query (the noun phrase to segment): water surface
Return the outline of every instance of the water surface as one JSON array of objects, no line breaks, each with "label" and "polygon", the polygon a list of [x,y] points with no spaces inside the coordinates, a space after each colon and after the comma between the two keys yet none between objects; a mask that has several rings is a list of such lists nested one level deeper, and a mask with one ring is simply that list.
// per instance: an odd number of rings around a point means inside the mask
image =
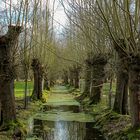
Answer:
[{"label": "water surface", "polygon": [[49,98],[48,102],[44,104],[42,110],[33,116],[33,127],[32,134],[26,139],[29,140],[78,140],[104,140],[103,136],[101,134],[98,130],[94,128],[94,117],[89,114],[83,112],[81,107],[80,105],[68,91],[66,87],[60,86],[56,86],[52,91],[52,93]]}]

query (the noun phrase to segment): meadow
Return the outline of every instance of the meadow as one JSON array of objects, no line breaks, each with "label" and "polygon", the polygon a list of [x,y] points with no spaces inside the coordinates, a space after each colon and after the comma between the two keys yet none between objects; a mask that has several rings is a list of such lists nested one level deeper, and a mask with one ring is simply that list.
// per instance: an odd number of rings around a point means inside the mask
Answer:
[{"label": "meadow", "polygon": [[[25,91],[24,93],[25,89],[25,83],[22,81],[15,81],[14,89],[15,91],[15,98],[18,99],[23,99],[24,97]],[[27,96],[30,96],[32,94],[33,86],[33,82],[31,81],[29,81],[28,84]]]}]

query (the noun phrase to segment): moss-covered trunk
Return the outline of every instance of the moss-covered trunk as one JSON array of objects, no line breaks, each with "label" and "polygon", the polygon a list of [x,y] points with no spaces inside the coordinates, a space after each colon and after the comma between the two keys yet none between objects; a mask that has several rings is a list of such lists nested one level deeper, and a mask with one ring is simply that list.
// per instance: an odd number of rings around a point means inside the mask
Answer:
[{"label": "moss-covered trunk", "polygon": [[114,45],[116,52],[117,50],[118,55],[118,59],[117,76],[117,80],[116,89],[115,100],[113,110],[118,113],[123,114],[128,114],[128,95],[129,79],[128,60],[124,53],[123,52],[120,48],[124,48],[126,47],[125,43],[126,42],[122,39],[118,41],[118,44],[115,43]]},{"label": "moss-covered trunk", "polygon": [[129,84],[130,100],[130,107],[132,122],[132,126],[135,127],[139,127],[140,125],[140,55],[135,56],[133,57],[130,65],[129,74],[130,79],[129,80]]},{"label": "moss-covered trunk", "polygon": [[37,100],[41,100],[42,98],[42,88],[43,74],[43,68],[38,59],[33,59],[32,63],[32,67],[34,75],[34,87],[32,95],[32,99]]},{"label": "moss-covered trunk", "polygon": [[128,79],[129,81],[128,71],[128,67],[127,60],[123,59],[119,59],[119,62],[117,76],[117,82],[116,89],[115,100],[113,110],[114,111],[121,114],[128,114],[128,88],[129,84]]},{"label": "moss-covered trunk", "polygon": [[91,70],[92,66],[90,62],[89,64],[90,60],[87,59],[85,63],[86,64],[85,67],[86,65],[85,69],[84,74],[85,72],[84,80],[85,78],[85,84],[83,93],[76,99],[80,100],[83,100],[85,97],[90,96],[90,92],[91,80],[91,76],[92,68]]},{"label": "moss-covered trunk", "polygon": [[73,65],[73,74],[74,78],[73,76],[74,80],[74,86],[75,88],[79,88],[79,84],[80,74],[81,67],[77,65]]},{"label": "moss-covered trunk", "polygon": [[46,78],[48,77],[44,78],[44,89],[46,90],[50,90],[48,78]]},{"label": "moss-covered trunk", "polygon": [[88,60],[86,63],[85,76],[85,84],[84,93],[82,93],[86,96],[88,96],[90,93],[91,77],[92,68],[91,64],[88,63]]},{"label": "moss-covered trunk", "polygon": [[79,71],[76,69],[75,68],[74,75],[74,86],[75,88],[79,88]]},{"label": "moss-covered trunk", "polygon": [[12,60],[14,59],[13,51],[18,39],[18,37],[21,31],[21,27],[17,26],[9,26],[8,31],[8,33],[4,36],[0,37],[0,93],[1,111],[1,125],[5,126],[6,125],[10,122],[15,120],[16,118],[15,104],[14,91],[14,80],[16,76],[15,75],[15,70],[14,64]]},{"label": "moss-covered trunk", "polygon": [[64,84],[67,84],[65,85],[69,84],[68,78],[69,79],[68,75],[68,71],[66,70],[64,70],[63,73]]},{"label": "moss-covered trunk", "polygon": [[90,99],[90,104],[96,104],[100,102],[101,98],[101,91],[103,86],[105,75],[105,65],[107,64],[107,60],[105,56],[99,55],[101,56],[96,55],[98,56],[93,57],[92,62],[92,77],[91,77],[92,79],[91,84]]},{"label": "moss-covered trunk", "polygon": [[13,90],[14,88],[14,80],[3,81],[3,83],[0,79],[1,84],[0,85],[0,94],[2,114],[0,115],[2,115],[1,118],[2,116],[1,120],[2,121],[1,124],[5,126],[6,125],[10,122],[16,120],[16,116],[15,105],[15,99]]},{"label": "moss-covered trunk", "polygon": [[73,69],[71,68],[69,68],[69,76],[70,82],[70,86],[74,86],[74,76]]}]

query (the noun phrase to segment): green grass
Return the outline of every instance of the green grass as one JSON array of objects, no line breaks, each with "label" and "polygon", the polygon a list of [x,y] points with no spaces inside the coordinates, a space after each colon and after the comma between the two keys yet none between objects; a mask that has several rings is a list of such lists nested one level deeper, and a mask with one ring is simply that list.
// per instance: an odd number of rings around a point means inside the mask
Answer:
[{"label": "green grass", "polygon": [[[18,98],[24,98],[24,93],[25,83],[22,81],[17,82],[16,80],[15,85],[15,97]],[[103,89],[103,93],[104,95],[108,95],[109,91],[109,83],[104,83]],[[32,94],[33,86],[33,82],[28,82],[28,95],[31,95]],[[115,93],[116,85],[114,82],[113,85],[112,89],[113,93]]]},{"label": "green grass", "polygon": [[[20,90],[18,91],[24,90],[25,86],[25,83],[22,81],[18,82],[15,82],[15,87],[16,91]],[[28,82],[28,89],[33,89],[33,82]]]},{"label": "green grass", "polygon": [[[15,93],[15,97],[17,98],[21,98],[19,99],[23,98],[24,98],[24,97],[25,83],[22,81],[18,82],[20,81],[17,82],[16,80],[14,87]],[[28,82],[28,93],[26,94],[31,95],[33,88],[33,82]]]},{"label": "green grass", "polygon": [[[104,83],[103,88],[103,94],[107,94],[108,95],[110,87],[110,83]],[[116,83],[113,83],[112,86],[112,93],[115,94],[116,88]]]},{"label": "green grass", "polygon": [[42,113],[38,113],[33,117],[38,120],[49,121],[69,121],[84,122],[93,122],[93,116],[89,114],[85,114],[84,112],[77,113],[73,113],[70,111],[64,112],[60,112],[58,113],[53,111],[49,111],[49,112]]}]

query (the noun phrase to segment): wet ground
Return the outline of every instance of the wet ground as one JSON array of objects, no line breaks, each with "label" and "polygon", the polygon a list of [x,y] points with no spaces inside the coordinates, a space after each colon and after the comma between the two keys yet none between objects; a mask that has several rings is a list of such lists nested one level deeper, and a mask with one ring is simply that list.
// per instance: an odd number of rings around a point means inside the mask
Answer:
[{"label": "wet ground", "polygon": [[47,103],[44,104],[43,107],[40,112],[39,112],[34,116],[32,118],[30,122],[30,127],[31,131],[27,140],[104,140],[103,136],[101,134],[98,130],[94,128],[94,117],[89,114],[84,113],[82,110],[80,105],[68,91],[65,86],[56,86],[52,91],[52,92]]}]

